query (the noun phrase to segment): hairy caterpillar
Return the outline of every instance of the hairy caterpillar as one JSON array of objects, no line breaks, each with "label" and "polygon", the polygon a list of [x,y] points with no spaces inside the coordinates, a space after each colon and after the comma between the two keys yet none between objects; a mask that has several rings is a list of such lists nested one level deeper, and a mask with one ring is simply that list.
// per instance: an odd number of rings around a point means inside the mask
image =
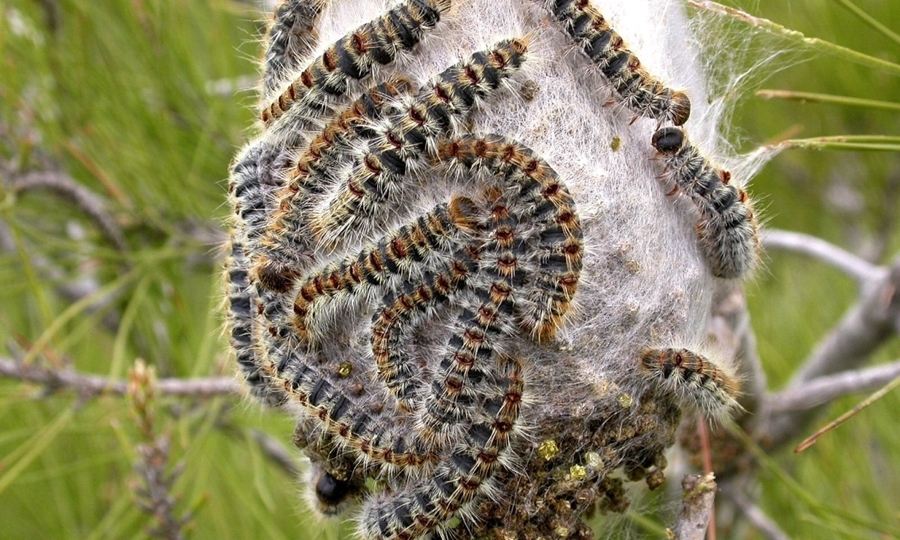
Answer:
[{"label": "hairy caterpillar", "polygon": [[594,63],[607,79],[625,106],[638,115],[682,125],[689,119],[692,103],[685,92],[670,89],[643,68],[637,56],[628,49],[622,38],[609,24],[600,12],[586,0],[549,0],[548,4],[552,13],[563,25],[565,31]]},{"label": "hairy caterpillar", "polygon": [[708,160],[686,137],[680,128],[662,128],[653,135],[652,144],[661,155],[665,169],[664,178],[673,180],[677,189],[689,197],[699,211],[700,219],[697,226],[699,240],[715,276],[725,278],[740,278],[756,266],[760,249],[757,234],[758,225],[747,193],[730,183],[731,175]]},{"label": "hairy caterpillar", "polygon": [[374,63],[384,65],[393,62],[400,52],[409,50],[419,43],[426,31],[434,27],[440,19],[441,13],[449,8],[450,0],[412,0],[398,6],[379,18],[363,25],[337,41],[300,73],[274,101],[261,112],[261,120],[268,125],[289,111],[296,103],[300,103],[304,114],[329,111],[328,96],[345,94],[348,79],[361,79],[370,74]]},{"label": "hairy caterpillar", "polygon": [[740,407],[736,400],[740,392],[740,385],[736,377],[708,358],[687,349],[664,348],[658,349],[651,348],[643,351],[640,360],[641,367],[648,375],[656,380],[664,390],[686,408],[697,411],[713,419],[727,418],[731,413]]}]

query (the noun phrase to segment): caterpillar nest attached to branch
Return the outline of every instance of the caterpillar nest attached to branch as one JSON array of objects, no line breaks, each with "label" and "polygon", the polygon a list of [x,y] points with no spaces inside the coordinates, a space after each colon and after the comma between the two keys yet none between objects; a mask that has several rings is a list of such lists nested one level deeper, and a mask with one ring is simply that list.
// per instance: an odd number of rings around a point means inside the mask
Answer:
[{"label": "caterpillar nest attached to branch", "polygon": [[684,408],[724,416],[733,408],[737,384],[726,367],[681,346],[700,343],[710,305],[713,276],[736,279],[754,264],[757,249],[755,220],[744,190],[693,145],[715,142],[716,111],[710,109],[682,10],[675,1],[588,2],[584,0],[409,0],[405,2],[288,0],[277,7],[264,54],[259,134],[232,163],[229,191],[235,212],[227,273],[230,344],[253,395],[271,405],[287,406],[299,416],[294,441],[311,458],[310,498],[315,508],[331,516],[353,507],[362,539],[459,538],[590,538],[581,516],[592,509],[622,511],[627,505],[623,483],[644,478],[651,489],[662,484],[665,456]]}]

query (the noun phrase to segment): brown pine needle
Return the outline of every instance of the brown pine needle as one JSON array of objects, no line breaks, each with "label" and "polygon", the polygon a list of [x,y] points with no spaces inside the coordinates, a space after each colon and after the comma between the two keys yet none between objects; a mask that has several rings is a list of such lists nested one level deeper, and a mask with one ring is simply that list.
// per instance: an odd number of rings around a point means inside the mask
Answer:
[{"label": "brown pine needle", "polygon": [[852,409],[840,417],[820,429],[797,446],[793,452],[800,453],[815,444],[818,438],[837,427],[900,385],[900,375],[879,390],[871,395]]}]

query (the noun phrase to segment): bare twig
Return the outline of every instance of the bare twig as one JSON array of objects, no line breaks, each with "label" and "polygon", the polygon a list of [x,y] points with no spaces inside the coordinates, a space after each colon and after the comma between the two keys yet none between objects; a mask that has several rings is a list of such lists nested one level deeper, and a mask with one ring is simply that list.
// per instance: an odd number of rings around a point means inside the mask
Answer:
[{"label": "bare twig", "polygon": [[[71,390],[86,398],[107,395],[125,396],[128,390],[126,381],[94,375],[86,375],[69,369],[57,370],[38,365],[27,365],[8,359],[0,358],[0,377],[42,384],[51,390]],[[163,379],[156,382],[156,391],[158,395],[203,398],[225,395],[243,395],[243,386],[231,378],[218,377],[216,378],[184,379]]]},{"label": "bare twig", "polygon": [[[72,203],[86,214],[97,226],[101,233],[116,249],[123,251],[128,248],[120,227],[108,212],[104,201],[89,189],[77,183],[65,173],[57,172],[39,172],[17,173],[9,163],[0,163],[0,172],[11,191],[18,193],[44,189],[58,194]],[[58,264],[21,239],[17,241],[6,225],[0,222],[0,250],[14,252],[18,249],[26,252],[33,265],[49,282],[54,283],[58,294],[72,303],[92,295],[100,289],[100,283],[92,270],[76,279],[67,279],[67,274]],[[111,330],[118,329],[119,313],[109,312],[103,316],[103,324]],[[112,303],[113,297],[107,297],[88,307],[91,312],[99,311]]]},{"label": "bare twig", "polygon": [[740,511],[747,519],[763,536],[769,540],[790,540],[789,536],[782,531],[764,512],[742,493],[738,490],[727,489],[723,489],[722,492]]},{"label": "bare twig", "polygon": [[694,475],[687,475],[682,482],[683,496],[681,512],[673,532],[675,540],[703,540],[708,526],[709,526],[717,487],[713,473],[702,476]]},{"label": "bare twig", "polygon": [[61,172],[29,172],[12,178],[11,188],[18,193],[39,190],[49,190],[61,196],[72,203],[81,210],[96,223],[100,230],[117,249],[123,251],[127,250],[127,244],[120,228],[114,219],[110,216],[102,199],[86,187],[79,184],[66,174]]},{"label": "bare twig", "polygon": [[767,409],[773,413],[788,411],[807,410],[828,403],[837,398],[848,394],[871,391],[881,387],[900,375],[900,360],[888,364],[854,371],[849,371],[829,376],[820,377],[795,388],[789,388],[783,391],[771,395],[766,398]]},{"label": "bare twig", "polygon": [[[706,419],[702,417],[697,417],[697,426],[701,442],[702,456],[704,465],[703,470],[706,476],[698,481],[703,482],[709,479],[713,484],[713,494],[715,489],[714,475],[713,471],[709,432],[706,425]],[[706,519],[706,523],[711,525],[706,532],[706,540],[716,540],[715,513],[715,506],[710,502],[709,516]],[[685,492],[685,499],[684,504],[687,504],[687,484],[690,477],[686,477],[683,481],[683,488]],[[685,511],[683,507],[682,514]]]},{"label": "bare twig", "polygon": [[766,379],[756,347],[756,339],[751,324],[749,313],[744,295],[740,285],[732,281],[721,280],[716,283],[713,305],[707,327],[708,338],[720,353],[734,359],[737,372],[741,381],[742,391],[739,401],[744,410],[751,414],[758,410],[759,402],[767,388]]},{"label": "bare twig", "polygon": [[[860,298],[844,317],[819,344],[797,372],[789,385],[787,390],[795,390],[818,378],[854,368],[862,364],[888,339],[894,335],[900,313],[900,260],[896,260],[886,275],[864,287]],[[773,447],[784,443],[801,430],[803,426],[813,418],[816,409],[795,411],[781,411],[777,414],[767,413],[760,431],[762,442],[768,447]]]},{"label": "bare twig", "polygon": [[867,261],[820,238],[802,233],[771,229],[764,231],[761,235],[761,240],[764,246],[769,249],[781,249],[801,253],[817,259],[843,272],[861,284],[869,283],[884,276],[884,269],[872,264]]},{"label": "bare twig", "polygon": [[[26,365],[13,360],[0,358],[0,377],[41,384],[51,391],[64,390],[72,390],[84,399],[106,395],[130,396],[133,391],[129,387],[130,381],[110,379],[102,376],[82,374],[69,369],[53,369],[37,365]],[[199,379],[169,379],[155,380],[153,386],[154,396],[179,396],[199,398],[206,398],[220,395],[229,396],[244,396],[243,385],[230,378],[220,377]],[[301,472],[294,457],[283,445],[262,431],[250,430],[249,435],[259,446],[267,458],[292,477],[296,478]],[[147,463],[161,458],[167,451],[168,441],[159,440],[163,446],[141,448],[141,459]],[[147,468],[140,468],[139,472],[146,476]],[[228,429],[237,433],[236,429]]]},{"label": "bare twig", "polygon": [[900,286],[900,260],[896,260],[888,272],[864,290],[859,300],[823,340],[795,376],[791,383],[792,388],[801,385],[821,376],[836,373],[860,364],[888,338],[893,335],[894,325],[900,313],[900,297],[897,293]]}]

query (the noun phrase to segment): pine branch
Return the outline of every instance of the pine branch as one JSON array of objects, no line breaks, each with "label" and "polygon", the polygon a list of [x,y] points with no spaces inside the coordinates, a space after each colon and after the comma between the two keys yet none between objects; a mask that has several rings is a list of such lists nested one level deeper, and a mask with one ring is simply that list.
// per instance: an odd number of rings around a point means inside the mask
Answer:
[{"label": "pine branch", "polygon": [[788,231],[770,229],[763,232],[761,236],[761,242],[766,248],[786,250],[804,254],[819,260],[843,272],[861,284],[866,284],[883,276],[884,270],[855,255],[820,238],[806,234]]},{"label": "pine branch", "polygon": [[771,395],[766,398],[767,409],[772,413],[807,410],[829,403],[835,399],[850,394],[876,390],[900,375],[900,360],[888,364],[870,368],[844,372],[834,375],[820,377],[812,380],[796,388],[789,388],[785,390]]},{"label": "pine branch", "polygon": [[[69,369],[53,369],[43,366],[31,364],[27,365],[13,360],[0,358],[0,377],[41,384],[50,392],[66,390],[73,391],[83,398],[92,398],[107,395],[126,396],[128,392],[128,384],[125,380],[85,374]],[[157,381],[155,387],[158,395],[167,396],[181,396],[201,399],[223,395],[239,396],[244,394],[243,386],[232,378],[226,377],[214,377],[212,378],[184,379],[169,378]]]},{"label": "pine branch", "polygon": [[[861,365],[890,338],[896,335],[900,309],[900,258],[881,277],[864,285],[859,299],[848,311],[844,317],[823,339],[797,372],[788,387],[787,391],[795,391],[807,385],[815,379],[853,369]],[[797,433],[815,416],[816,408],[767,414],[761,426],[759,434],[769,447],[776,447],[786,442]]]},{"label": "pine branch", "polygon": [[16,175],[7,173],[9,177],[10,189],[19,194],[41,190],[49,191],[56,194],[71,203],[82,211],[96,224],[98,228],[115,248],[124,252],[128,247],[121,229],[115,220],[109,213],[103,200],[91,190],[84,186],[79,184],[68,175],[61,172],[43,171],[41,172],[30,172]]}]

